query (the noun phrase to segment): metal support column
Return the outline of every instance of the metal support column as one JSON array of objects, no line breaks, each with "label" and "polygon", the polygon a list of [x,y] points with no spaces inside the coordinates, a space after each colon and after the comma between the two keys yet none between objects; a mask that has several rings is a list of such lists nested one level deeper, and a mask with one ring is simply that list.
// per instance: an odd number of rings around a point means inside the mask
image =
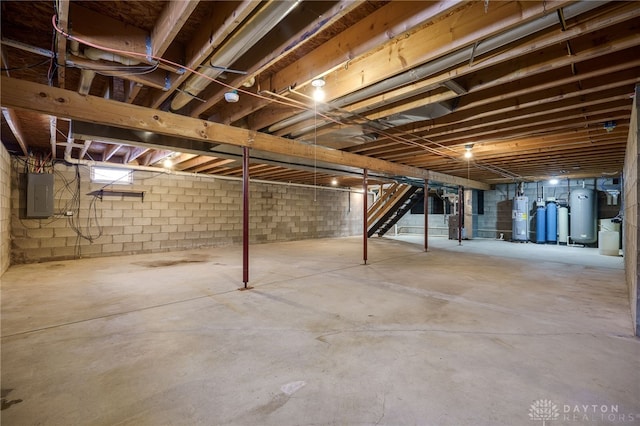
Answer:
[{"label": "metal support column", "polygon": [[249,289],[252,287],[248,287],[249,275],[249,148],[245,146],[243,149],[243,277],[244,289]]},{"label": "metal support column", "polygon": [[367,195],[368,189],[367,190],[368,181],[368,170],[364,168],[363,181],[363,258],[365,266],[367,262],[367,256],[368,222],[367,218],[368,214],[368,193]]},{"label": "metal support column", "polygon": [[428,180],[425,179],[424,184],[424,200],[423,204],[424,216],[424,252],[428,251],[428,190],[429,192],[428,184]]},{"label": "metal support column", "polygon": [[462,239],[462,216],[463,194],[463,187],[459,185],[458,190],[458,239],[459,245],[461,245]]}]

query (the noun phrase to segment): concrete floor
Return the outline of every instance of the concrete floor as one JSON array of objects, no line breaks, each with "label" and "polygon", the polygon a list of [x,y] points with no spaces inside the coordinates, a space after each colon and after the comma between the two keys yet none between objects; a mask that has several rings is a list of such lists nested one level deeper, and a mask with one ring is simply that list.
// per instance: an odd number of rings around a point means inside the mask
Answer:
[{"label": "concrete floor", "polygon": [[[251,281],[254,291],[238,292],[241,271],[239,247],[14,266],[2,276],[2,402],[1,421],[7,425],[195,425],[544,425],[584,425],[640,423],[640,340],[633,337],[621,258],[607,257],[608,266],[583,260],[594,253],[587,250],[574,256],[531,257],[545,247],[489,241],[464,242],[462,247],[447,239],[434,239],[429,253],[423,253],[420,244],[381,238],[370,238],[368,266],[361,265],[361,237],[258,245],[251,249]],[[547,414],[530,411],[538,400],[550,400],[558,409]],[[495,256],[502,249],[512,258]]]}]

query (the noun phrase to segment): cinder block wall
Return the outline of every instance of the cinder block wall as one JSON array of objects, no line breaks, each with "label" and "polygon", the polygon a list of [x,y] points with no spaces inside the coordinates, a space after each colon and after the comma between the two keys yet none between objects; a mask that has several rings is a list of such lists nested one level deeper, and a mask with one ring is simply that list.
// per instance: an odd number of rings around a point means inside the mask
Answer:
[{"label": "cinder block wall", "polygon": [[637,112],[640,105],[640,86],[637,86],[632,113],[624,166],[624,217],[623,226],[625,271],[629,294],[631,313],[635,334],[640,337],[640,301],[638,291],[638,283],[640,276],[640,252],[638,248],[638,242],[640,238],[638,226],[638,202],[640,190],[638,186],[638,162],[639,158],[638,141],[640,137],[640,117]]},{"label": "cinder block wall", "polygon": [[[420,214],[412,214],[409,212],[399,220],[397,224],[399,233],[406,234],[417,234],[424,235],[424,215]],[[429,214],[428,232],[430,236],[448,236],[448,214],[447,216],[440,214]],[[391,229],[388,233],[389,235],[393,235],[395,229]]]},{"label": "cinder block wall", "polygon": [[[12,175],[12,212],[11,229],[12,235],[11,260],[12,264],[65,259],[156,252],[238,244],[242,242],[242,182],[202,176],[167,174],[139,171],[134,171],[134,185],[119,185],[112,188],[145,192],[144,199],[127,196],[104,196],[102,200],[87,194],[105,185],[90,183],[88,167],[79,166],[80,190],[76,191],[76,167],[57,164],[55,168],[55,217],[47,219],[24,219],[25,191],[24,174]],[[355,235],[362,232],[362,195],[343,191],[253,182],[250,188],[250,243],[257,243]],[[84,236],[93,237],[93,242],[79,236],[72,226],[74,220]],[[79,197],[79,210],[74,210],[71,203],[75,195]],[[73,211],[74,219],[64,215],[65,211]]]},{"label": "cinder block wall", "polygon": [[11,205],[11,162],[9,154],[2,143],[0,146],[0,276],[10,266],[10,257]]}]

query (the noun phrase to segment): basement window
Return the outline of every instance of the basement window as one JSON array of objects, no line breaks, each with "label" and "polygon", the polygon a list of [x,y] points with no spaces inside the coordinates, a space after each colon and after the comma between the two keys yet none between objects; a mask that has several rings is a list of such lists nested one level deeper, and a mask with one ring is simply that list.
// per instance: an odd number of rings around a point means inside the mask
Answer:
[{"label": "basement window", "polygon": [[91,182],[107,184],[116,184],[129,185],[133,183],[133,170],[99,167],[92,167],[90,176]]}]

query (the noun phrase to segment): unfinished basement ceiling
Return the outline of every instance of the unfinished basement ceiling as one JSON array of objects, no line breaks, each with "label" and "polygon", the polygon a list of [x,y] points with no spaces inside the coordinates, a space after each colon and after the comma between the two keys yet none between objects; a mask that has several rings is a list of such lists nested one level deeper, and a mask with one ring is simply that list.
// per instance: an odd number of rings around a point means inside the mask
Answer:
[{"label": "unfinished basement ceiling", "polygon": [[[143,107],[277,136],[282,143],[291,140],[486,183],[541,180],[552,176],[576,178],[620,175],[622,170],[634,89],[640,78],[640,10],[634,2],[575,1],[444,1],[368,2],[336,1],[264,2],[66,1],[2,1],[2,67],[4,76]],[[211,151],[216,146],[181,151],[180,145],[152,146],[139,139],[101,139],[99,134],[75,134],[66,114],[47,114],[6,104],[3,93],[2,142],[13,153],[76,159],[160,167],[161,161],[170,156],[177,171],[240,176],[243,169],[235,157]],[[281,156],[255,156],[251,162],[251,178],[327,185],[337,176],[345,187],[360,183],[356,167],[313,167],[309,158],[297,161]],[[325,101],[314,103],[312,79],[324,78]],[[239,102],[227,103],[225,93],[237,89]],[[463,157],[466,145],[473,145],[473,160]],[[74,38],[67,38],[54,29],[54,23]]]}]

